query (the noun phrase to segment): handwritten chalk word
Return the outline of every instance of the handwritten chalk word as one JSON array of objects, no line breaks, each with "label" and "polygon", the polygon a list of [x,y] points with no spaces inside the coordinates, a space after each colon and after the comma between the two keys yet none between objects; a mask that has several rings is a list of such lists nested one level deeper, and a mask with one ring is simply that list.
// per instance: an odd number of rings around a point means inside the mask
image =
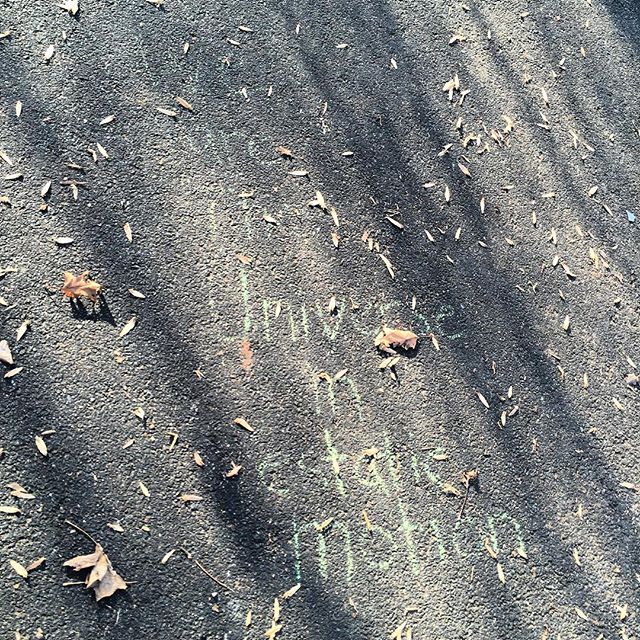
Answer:
[{"label": "handwritten chalk word", "polygon": [[296,580],[300,582],[319,576],[322,580],[349,583],[360,570],[366,575],[371,571],[396,573],[410,567],[414,576],[421,576],[434,559],[445,561],[452,559],[479,556],[486,557],[485,539],[489,539],[494,550],[500,555],[510,555],[517,549],[526,554],[521,527],[518,521],[506,513],[481,517],[470,518],[462,522],[454,518],[446,523],[437,517],[415,522],[410,519],[405,506],[402,506],[404,523],[395,529],[375,523],[368,531],[361,522],[356,524],[336,519],[324,528],[317,522],[301,523],[294,521],[291,542]]},{"label": "handwritten chalk word", "polygon": [[447,304],[436,305],[436,310],[432,316],[410,308],[398,301],[380,304],[369,301],[361,302],[357,312],[350,311],[345,304],[339,304],[332,313],[320,302],[311,303],[259,296],[252,292],[249,271],[242,268],[239,277],[239,284],[243,313],[243,337],[261,338],[266,341],[288,339],[293,342],[304,341],[321,336],[332,343],[341,335],[370,337],[385,320],[403,315],[407,317],[413,330],[421,334],[435,333],[439,337],[455,341],[464,335],[460,313],[463,308]]}]

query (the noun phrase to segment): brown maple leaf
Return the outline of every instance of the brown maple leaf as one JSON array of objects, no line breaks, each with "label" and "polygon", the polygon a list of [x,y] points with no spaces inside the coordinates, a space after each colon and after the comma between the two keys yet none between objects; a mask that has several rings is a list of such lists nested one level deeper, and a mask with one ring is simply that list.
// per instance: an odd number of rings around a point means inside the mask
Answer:
[{"label": "brown maple leaf", "polygon": [[127,586],[126,582],[117,574],[101,545],[97,544],[95,550],[92,554],[77,556],[64,562],[63,566],[69,566],[75,571],[79,571],[92,568],[85,580],[86,588],[93,588],[96,596],[96,601],[111,596],[119,589],[126,590]]},{"label": "brown maple leaf", "polygon": [[415,349],[419,337],[414,333],[410,331],[398,329],[391,329],[387,327],[383,327],[379,334],[375,337],[375,346],[385,353],[394,354],[398,353],[391,347],[399,347],[405,349]]},{"label": "brown maple leaf", "polygon": [[86,271],[75,277],[71,272],[64,272],[64,282],[62,288],[62,293],[67,297],[74,299],[85,297],[95,304],[97,297],[103,287],[98,283],[88,278],[88,271]]}]

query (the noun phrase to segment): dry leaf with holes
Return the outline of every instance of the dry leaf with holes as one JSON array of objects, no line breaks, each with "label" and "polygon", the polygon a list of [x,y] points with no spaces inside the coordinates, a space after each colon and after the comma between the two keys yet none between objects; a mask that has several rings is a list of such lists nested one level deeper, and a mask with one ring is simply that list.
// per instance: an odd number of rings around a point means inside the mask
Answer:
[{"label": "dry leaf with holes", "polygon": [[118,590],[126,590],[127,586],[125,582],[116,572],[101,545],[96,544],[94,553],[75,557],[63,563],[63,566],[67,566],[76,571],[81,571],[87,569],[91,569],[85,580],[86,588],[92,588],[96,594],[96,602],[112,595]]},{"label": "dry leaf with holes", "polygon": [[375,338],[374,343],[377,348],[386,353],[394,355],[397,353],[392,347],[399,347],[403,349],[415,349],[419,337],[413,332],[406,330],[383,327],[379,334]]},{"label": "dry leaf with holes", "polygon": [[62,288],[62,293],[67,297],[74,299],[84,297],[95,303],[98,295],[103,287],[95,281],[88,278],[89,271],[86,271],[76,277],[70,272],[64,272],[64,282]]}]

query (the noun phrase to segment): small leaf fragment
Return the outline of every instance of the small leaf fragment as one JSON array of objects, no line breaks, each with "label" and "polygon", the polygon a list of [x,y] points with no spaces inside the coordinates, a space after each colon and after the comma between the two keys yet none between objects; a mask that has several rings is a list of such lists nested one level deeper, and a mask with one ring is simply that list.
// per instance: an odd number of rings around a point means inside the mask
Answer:
[{"label": "small leaf fragment", "polygon": [[25,567],[20,563],[12,559],[9,560],[10,565],[16,574],[25,579],[29,578],[28,577],[28,573]]},{"label": "small leaf fragment", "polygon": [[242,417],[238,417],[233,420],[233,422],[249,432],[253,432],[255,431],[253,427]]},{"label": "small leaf fragment", "polygon": [[191,112],[195,111],[194,110],[192,105],[188,101],[183,98],[179,96],[175,96],[175,100],[177,104],[178,104],[185,109]]},{"label": "small leaf fragment", "polygon": [[481,403],[489,410],[490,406],[487,400],[483,394],[478,391],[476,391],[477,396]]},{"label": "small leaf fragment", "polygon": [[135,316],[134,316],[124,325],[119,334],[119,337],[123,337],[127,335],[136,325],[137,321],[137,317]]},{"label": "small leaf fragment", "polygon": [[47,457],[48,455],[48,449],[46,444],[44,440],[41,436],[37,435],[36,437],[35,435],[35,443],[38,450],[42,456]]}]

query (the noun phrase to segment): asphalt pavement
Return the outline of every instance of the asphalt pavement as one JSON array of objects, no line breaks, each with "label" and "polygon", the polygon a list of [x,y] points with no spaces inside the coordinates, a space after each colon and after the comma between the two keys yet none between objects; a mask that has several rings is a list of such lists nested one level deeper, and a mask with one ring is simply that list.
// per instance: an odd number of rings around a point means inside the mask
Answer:
[{"label": "asphalt pavement", "polygon": [[[11,354],[0,366],[0,639],[205,639],[586,640],[640,637],[640,492],[638,243],[640,120],[640,11],[634,1],[595,0],[269,1],[102,0],[46,1],[0,0],[0,334]],[[96,540],[128,587],[100,600],[64,562],[94,551]],[[97,302],[63,296],[65,271],[102,285]],[[389,354],[375,347],[378,333],[395,329],[414,332],[418,345]]]}]

